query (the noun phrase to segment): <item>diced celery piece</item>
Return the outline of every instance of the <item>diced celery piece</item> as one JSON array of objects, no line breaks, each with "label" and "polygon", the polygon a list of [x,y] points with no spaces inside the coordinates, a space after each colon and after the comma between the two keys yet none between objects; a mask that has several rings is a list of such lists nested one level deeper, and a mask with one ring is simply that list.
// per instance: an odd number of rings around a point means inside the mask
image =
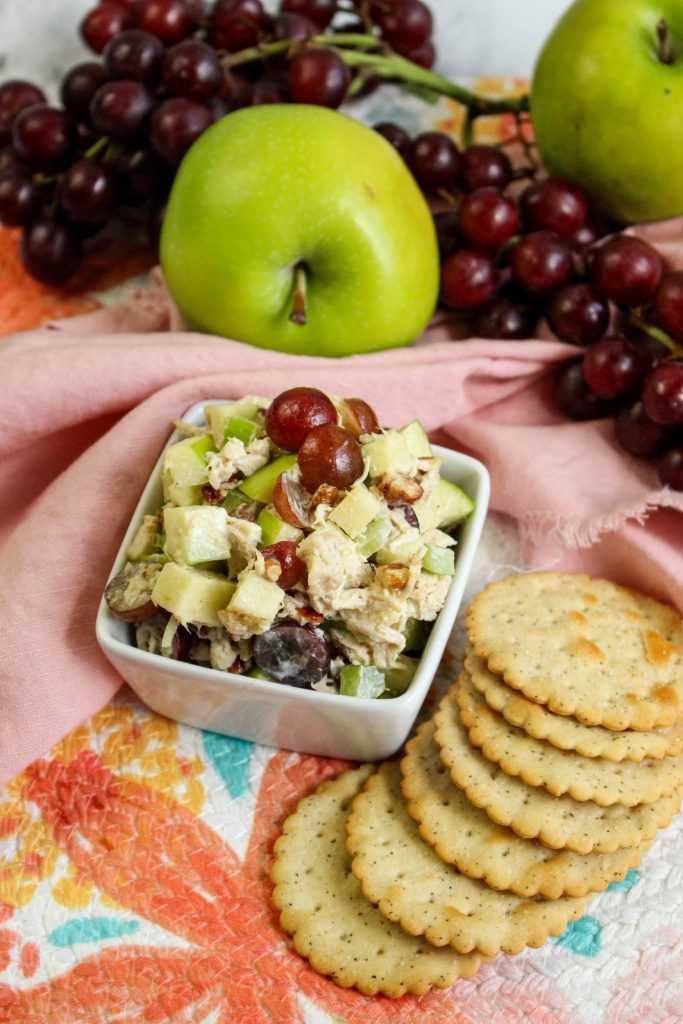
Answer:
[{"label": "diced celery piece", "polygon": [[412,618],[408,618],[405,629],[404,628],[405,644],[404,650],[407,652],[416,651],[422,651],[425,646],[431,630],[432,623],[419,620]]},{"label": "diced celery piece", "polygon": [[417,458],[422,458],[431,457],[433,453],[429,439],[424,429],[418,420],[414,420],[399,430],[399,432],[403,437],[411,454]]},{"label": "diced celery piece", "polygon": [[271,502],[277,480],[281,473],[291,468],[296,462],[297,454],[286,454],[277,458],[254,473],[240,484],[240,489],[253,500],[267,505]]},{"label": "diced celery piece", "polygon": [[439,575],[454,575],[455,571],[455,551],[451,548],[444,548],[428,545],[422,564],[423,569],[427,572]]},{"label": "diced celery piece", "polygon": [[206,463],[206,454],[217,450],[210,435],[199,436],[186,438],[170,446],[164,454],[163,469],[168,475],[173,484],[182,488],[205,484],[208,482],[208,469]]},{"label": "diced celery piece", "polygon": [[277,516],[270,505],[261,510],[256,521],[262,530],[261,546],[265,547],[283,541],[292,541],[297,542],[303,538],[304,534],[302,530],[285,522]]},{"label": "diced celery piece", "polygon": [[389,472],[409,474],[414,471],[416,464],[416,458],[410,451],[404,437],[397,430],[389,430],[381,436],[372,435],[374,439],[362,446],[363,454],[369,461],[369,475],[373,478],[378,478]]},{"label": "diced celery piece", "polygon": [[165,553],[174,561],[186,565],[226,560],[230,555],[230,546],[228,534],[228,515],[225,509],[218,506],[204,505],[184,508],[165,508],[164,513],[164,525],[166,534]]},{"label": "diced celery piece", "polygon": [[356,547],[360,555],[365,558],[369,558],[373,555],[385,544],[392,532],[392,524],[388,518],[379,518],[369,523],[362,535],[357,539]]},{"label": "diced celery piece", "polygon": [[359,536],[369,523],[379,515],[383,508],[382,504],[364,485],[360,484],[352,488],[330,514],[329,519],[341,528],[352,540]]},{"label": "diced celery piece", "polygon": [[206,572],[171,562],[167,562],[163,567],[156,581],[152,595],[152,601],[158,606],[173,614],[184,624],[192,622],[208,626],[220,626],[217,612],[226,607],[235,589],[235,583],[216,573]]},{"label": "diced celery piece", "polygon": [[385,681],[387,689],[395,696],[399,696],[406,691],[412,680],[419,663],[417,659],[410,658],[404,655],[400,655],[393,667],[385,672]]},{"label": "diced celery piece", "polygon": [[228,420],[225,426],[224,433],[224,443],[232,436],[240,440],[246,446],[261,434],[261,428],[254,421],[235,416],[231,416]]},{"label": "diced celery piece", "polygon": [[254,667],[249,671],[248,676],[250,678],[268,681],[272,681],[271,677],[270,677],[258,667]]},{"label": "diced celery piece", "polygon": [[342,695],[374,699],[379,697],[385,690],[385,678],[383,673],[374,666],[360,665],[344,665],[340,673],[340,691]]}]

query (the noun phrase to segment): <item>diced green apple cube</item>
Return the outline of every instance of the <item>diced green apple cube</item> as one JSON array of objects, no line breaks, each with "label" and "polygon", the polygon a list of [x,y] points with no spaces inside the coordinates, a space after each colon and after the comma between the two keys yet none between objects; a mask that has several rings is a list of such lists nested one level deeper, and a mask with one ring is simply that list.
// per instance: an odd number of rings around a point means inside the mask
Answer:
[{"label": "diced green apple cube", "polygon": [[361,536],[357,539],[356,546],[359,554],[364,558],[369,558],[377,552],[387,541],[392,532],[393,526],[388,518],[379,518],[369,523]]},{"label": "diced green apple cube", "polygon": [[423,532],[435,529],[447,530],[465,520],[475,507],[471,498],[457,486],[444,478],[440,478],[433,490],[428,496],[419,500],[413,507]]},{"label": "diced green apple cube", "polygon": [[191,486],[180,486],[176,484],[170,472],[166,470],[162,470],[162,484],[165,503],[169,503],[175,506],[181,507],[197,505],[201,505],[203,498],[201,485]]},{"label": "diced green apple cube", "polygon": [[303,531],[285,522],[277,516],[272,506],[267,506],[261,510],[256,521],[261,528],[262,533],[261,546],[265,547],[283,541],[293,541],[298,543],[304,536]]},{"label": "diced green apple cube", "polygon": [[399,432],[403,437],[411,454],[417,458],[424,458],[431,457],[433,453],[430,441],[424,429],[418,420],[414,420],[399,430]]},{"label": "diced green apple cube", "polygon": [[405,644],[404,650],[408,652],[423,651],[432,628],[432,623],[415,619],[416,618],[408,618],[405,629],[404,628]]},{"label": "diced green apple cube", "polygon": [[361,483],[353,487],[329,515],[329,519],[342,529],[347,535],[353,539],[357,538],[365,529],[372,520],[377,518],[383,509],[382,503]]},{"label": "diced green apple cube", "polygon": [[284,592],[276,583],[266,579],[253,570],[244,574],[237,584],[236,588],[228,606],[228,611],[250,618],[271,622],[280,610],[284,597]]},{"label": "diced green apple cube", "polygon": [[415,470],[416,462],[415,456],[411,452],[405,439],[398,430],[389,430],[377,437],[362,446],[363,454],[369,461],[369,474],[371,478],[379,478],[388,472],[410,474]]},{"label": "diced green apple cube", "polygon": [[296,462],[297,454],[286,454],[277,458],[254,473],[240,484],[240,490],[253,500],[265,504],[271,503],[276,483],[280,474],[291,468]]},{"label": "diced green apple cube", "polygon": [[392,696],[399,696],[407,690],[416,672],[419,661],[401,654],[393,667],[385,672],[385,683],[387,690],[391,692]]},{"label": "diced green apple cube", "polygon": [[420,536],[408,535],[406,536],[400,536],[394,540],[383,546],[376,552],[375,559],[378,564],[383,565],[387,565],[395,563],[406,563],[413,556],[419,552],[424,551],[426,546],[424,541]]},{"label": "diced green apple cube", "polygon": [[237,401],[228,403],[205,405],[204,410],[205,420],[208,426],[217,449],[221,448],[225,442],[225,431],[227,423],[231,418],[236,417],[246,420],[253,420],[259,409],[268,405],[268,400],[255,396],[248,396]]},{"label": "diced green apple cube", "polygon": [[199,570],[168,561],[163,567],[156,581],[152,595],[153,603],[174,615],[184,624],[191,622],[208,626],[220,626],[217,612],[227,606],[235,589],[235,583],[224,576],[212,572]]},{"label": "diced green apple cube", "polygon": [[423,569],[427,572],[439,575],[454,575],[455,571],[455,551],[451,548],[445,548],[428,545],[422,564]]},{"label": "diced green apple cube", "polygon": [[224,444],[230,437],[234,437],[242,441],[245,447],[262,433],[262,429],[254,421],[236,416],[231,416],[227,422],[224,431]]},{"label": "diced green apple cube", "polygon": [[208,480],[208,470],[206,462],[206,454],[217,450],[210,435],[202,435],[197,437],[186,438],[170,446],[165,453],[163,463],[163,470],[167,472],[173,483],[178,487],[187,487],[206,484]]},{"label": "diced green apple cube", "polygon": [[184,508],[168,508],[164,510],[164,524],[166,536],[165,553],[174,561],[185,565],[221,561],[230,557],[230,547],[228,529],[228,512],[219,506],[204,505]]},{"label": "diced green apple cube", "polygon": [[347,696],[376,699],[385,691],[385,678],[383,673],[374,666],[353,664],[344,666],[340,673],[340,694]]},{"label": "diced green apple cube", "polygon": [[251,500],[242,492],[237,487],[227,493],[225,497],[218,505],[227,511],[229,516],[233,513],[235,509],[241,506],[250,504]]},{"label": "diced green apple cube", "polygon": [[157,533],[157,517],[154,515],[145,515],[141,524],[126,551],[126,556],[127,560],[134,562],[153,554],[155,550]]}]

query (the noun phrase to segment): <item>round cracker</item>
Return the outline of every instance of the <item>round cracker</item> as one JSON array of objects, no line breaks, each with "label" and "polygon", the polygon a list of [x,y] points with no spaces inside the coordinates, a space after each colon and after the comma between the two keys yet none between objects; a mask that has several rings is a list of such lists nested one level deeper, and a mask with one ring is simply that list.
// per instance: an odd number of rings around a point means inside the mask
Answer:
[{"label": "round cracker", "polygon": [[503,951],[515,955],[527,946],[538,947],[551,935],[561,934],[569,922],[581,916],[588,899],[563,897],[556,900],[530,899],[492,889],[482,882],[468,877],[439,858],[433,847],[422,839],[415,822],[408,814],[401,792],[401,771],[397,762],[385,762],[367,781],[363,792],[354,800],[348,822],[348,848],[353,858],[352,867],[366,898],[376,905],[382,913],[412,935],[423,935],[436,946],[450,945],[461,953],[477,950],[488,957]]},{"label": "round cracker", "polygon": [[321,785],[316,792],[300,801],[295,812],[287,818],[274,848],[275,856],[271,876],[274,883],[273,902],[280,912],[280,925],[292,936],[294,947],[318,973],[329,976],[341,987],[355,987],[367,995],[383,994],[396,998],[407,992],[421,995],[433,987],[446,988],[459,978],[469,977],[477,971],[482,958],[475,954],[459,955],[451,948],[437,949],[425,941],[406,934],[399,926],[388,920],[363,896],[360,884],[351,871],[351,860],[345,845],[347,816],[352,799],[359,793],[375,766],[367,765],[347,772]]},{"label": "round cracker", "polygon": [[537,573],[508,577],[485,588],[468,609],[466,631],[475,650],[508,685],[560,715],[574,716],[587,725],[603,725],[616,731],[631,728],[645,730],[672,725],[683,713],[683,622],[671,607],[605,580],[594,579],[583,574]]},{"label": "round cracker", "polygon": [[506,774],[519,777],[530,786],[542,786],[555,796],[567,794],[577,801],[592,801],[606,807],[617,804],[627,807],[652,802],[677,790],[683,783],[683,758],[671,758],[652,761],[615,763],[597,758],[588,758],[574,752],[561,751],[544,741],[532,738],[491,709],[473,685],[468,673],[464,671],[457,686],[451,692],[459,707],[461,721],[468,731],[470,743],[481,750],[487,759],[499,765]]},{"label": "round cracker", "polygon": [[453,784],[448,771],[441,761],[434,738],[435,728],[432,720],[420,726],[417,734],[407,745],[401,768],[403,774],[402,791],[409,813],[416,821],[422,838],[434,847],[439,857],[473,878],[480,878],[493,888],[511,891],[526,897],[539,895],[552,900],[564,895],[575,897],[605,890],[610,883],[622,881],[629,869],[638,867],[646,847],[620,850],[607,854],[592,853],[583,855],[567,850],[554,850],[535,840],[522,838],[511,829],[497,824],[481,809],[471,804],[463,790]]},{"label": "round cracker", "polygon": [[637,762],[679,755],[683,750],[683,716],[670,727],[658,730],[642,731],[628,730],[617,732],[598,726],[587,726],[572,718],[555,714],[543,706],[527,699],[522,693],[507,686],[501,677],[493,673],[482,659],[470,648],[466,648],[464,663],[473,684],[491,708],[501,714],[512,725],[518,726],[535,739],[545,740],[561,750],[572,750],[586,757],[601,757],[613,762],[625,760]]},{"label": "round cracker", "polygon": [[531,787],[518,778],[506,775],[497,764],[487,761],[481,753],[470,744],[467,733],[461,722],[451,688],[442,701],[434,717],[436,728],[435,737],[442,761],[449,770],[454,783],[464,790],[469,800],[482,809],[496,822],[508,826],[524,838],[537,838],[553,849],[566,848],[582,854],[594,852],[610,853],[616,850],[636,847],[652,840],[659,829],[668,825],[680,806],[680,797],[675,793],[650,804],[642,804],[630,809],[617,805],[603,807],[591,801],[577,802],[568,796],[555,797],[542,788]]}]

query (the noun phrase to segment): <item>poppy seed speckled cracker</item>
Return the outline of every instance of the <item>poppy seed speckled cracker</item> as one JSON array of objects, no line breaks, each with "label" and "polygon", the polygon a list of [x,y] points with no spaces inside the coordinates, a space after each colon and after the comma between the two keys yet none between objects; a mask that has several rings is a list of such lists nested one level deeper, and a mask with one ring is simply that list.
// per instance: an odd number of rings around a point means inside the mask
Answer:
[{"label": "poppy seed speckled cracker", "polygon": [[501,677],[490,671],[484,660],[468,647],[465,652],[465,667],[474,685],[490,707],[501,714],[511,724],[519,727],[536,739],[545,740],[562,750],[573,750],[587,757],[601,757],[614,762],[625,760],[637,762],[647,759],[660,759],[667,756],[676,756],[683,751],[683,716],[669,728],[646,731],[625,730],[613,731],[600,726],[587,726],[570,717],[555,714],[542,705],[527,699],[522,693],[507,686]]},{"label": "poppy seed speckled cracker", "polygon": [[503,951],[515,955],[527,946],[538,947],[550,936],[562,933],[569,922],[581,916],[588,899],[564,897],[554,900],[522,897],[490,888],[482,881],[470,878],[440,859],[433,847],[421,839],[416,822],[408,814],[401,792],[401,771],[397,761],[383,763],[368,779],[362,793],[354,799],[348,822],[348,848],[353,858],[352,867],[366,898],[386,916],[412,935],[423,935],[436,946],[451,946],[462,954],[476,949],[488,957]]},{"label": "poppy seed speckled cracker", "polygon": [[522,838],[511,829],[497,824],[481,809],[470,803],[463,790],[453,784],[448,771],[441,761],[434,739],[435,725],[431,720],[420,727],[416,736],[408,742],[401,766],[403,775],[402,790],[409,814],[416,820],[422,838],[433,846],[440,857],[471,877],[481,878],[492,888],[509,890],[523,896],[541,895],[550,900],[565,895],[579,897],[591,892],[603,891],[610,883],[621,881],[630,869],[640,865],[645,848],[639,847],[605,854],[593,853],[582,855],[569,850],[553,850],[535,840]]},{"label": "poppy seed speckled cracker", "polygon": [[611,853],[618,849],[637,847],[652,840],[659,829],[668,825],[680,806],[680,795],[675,793],[650,804],[642,804],[630,809],[617,805],[603,807],[591,801],[578,802],[567,796],[554,797],[543,788],[531,787],[518,778],[506,775],[498,765],[489,761],[470,744],[467,732],[460,720],[457,705],[448,691],[434,717],[436,728],[435,737],[442,761],[449,770],[454,783],[464,790],[469,800],[482,809],[495,821],[508,826],[524,838],[537,838],[553,849],[567,848],[582,854],[594,852]]},{"label": "poppy seed speckled cracker", "polygon": [[367,995],[383,994],[396,998],[407,992],[420,995],[435,987],[446,988],[458,979],[473,976],[482,960],[477,954],[459,955],[450,947],[438,949],[421,939],[408,935],[396,924],[388,920],[363,896],[360,885],[351,870],[351,859],[346,849],[346,824],[351,802],[376,766],[367,765],[344,773],[333,780],[323,783],[316,792],[300,801],[295,812],[287,818],[274,848],[275,856],[271,876],[274,883],[273,902],[280,911],[280,925],[292,936],[294,947],[318,973],[329,975],[340,987],[355,987]]},{"label": "poppy seed speckled cracker", "polygon": [[506,774],[519,777],[530,786],[546,788],[554,797],[567,794],[577,801],[592,801],[605,807],[617,804],[627,807],[653,802],[672,793],[683,785],[683,759],[679,757],[652,761],[615,763],[598,758],[587,758],[572,751],[561,751],[545,741],[531,738],[521,729],[508,723],[501,715],[491,709],[473,685],[466,669],[461,675],[459,683],[451,692],[459,707],[461,721],[468,731],[470,742],[482,751],[485,757],[499,765]]},{"label": "poppy seed speckled cracker", "polygon": [[466,627],[471,644],[493,672],[501,674],[508,685],[560,715],[573,716],[586,725],[601,725],[617,730],[632,728],[646,730],[672,725],[683,713],[683,622],[670,606],[607,581],[579,574],[535,573],[508,577],[490,585],[477,596],[467,612]]}]

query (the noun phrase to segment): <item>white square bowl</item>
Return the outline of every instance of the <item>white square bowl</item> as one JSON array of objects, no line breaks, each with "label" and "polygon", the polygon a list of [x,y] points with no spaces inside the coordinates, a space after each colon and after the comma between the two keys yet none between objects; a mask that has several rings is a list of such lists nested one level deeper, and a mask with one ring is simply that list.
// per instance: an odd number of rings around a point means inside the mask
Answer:
[{"label": "white square bowl", "polygon": [[[96,621],[96,636],[103,652],[122,677],[151,709],[162,715],[191,726],[276,747],[357,761],[376,761],[392,756],[404,743],[427,694],[454,623],[485,520],[489,497],[489,478],[486,468],[478,460],[436,445],[433,452],[443,459],[442,476],[461,487],[475,502],[475,509],[461,529],[457,548],[455,574],[444,606],[435,622],[411,684],[403,695],[383,700],[351,697],[290,686],[173,660],[137,649],[133,642],[131,626],[113,616],[102,598]],[[138,504],[110,575],[118,574],[127,562],[125,553],[145,514],[153,513],[163,502],[161,482],[162,452]],[[222,400],[208,399],[192,406],[181,419],[195,425],[204,425],[203,406]],[[184,437],[178,430],[170,438],[166,447]]]}]

